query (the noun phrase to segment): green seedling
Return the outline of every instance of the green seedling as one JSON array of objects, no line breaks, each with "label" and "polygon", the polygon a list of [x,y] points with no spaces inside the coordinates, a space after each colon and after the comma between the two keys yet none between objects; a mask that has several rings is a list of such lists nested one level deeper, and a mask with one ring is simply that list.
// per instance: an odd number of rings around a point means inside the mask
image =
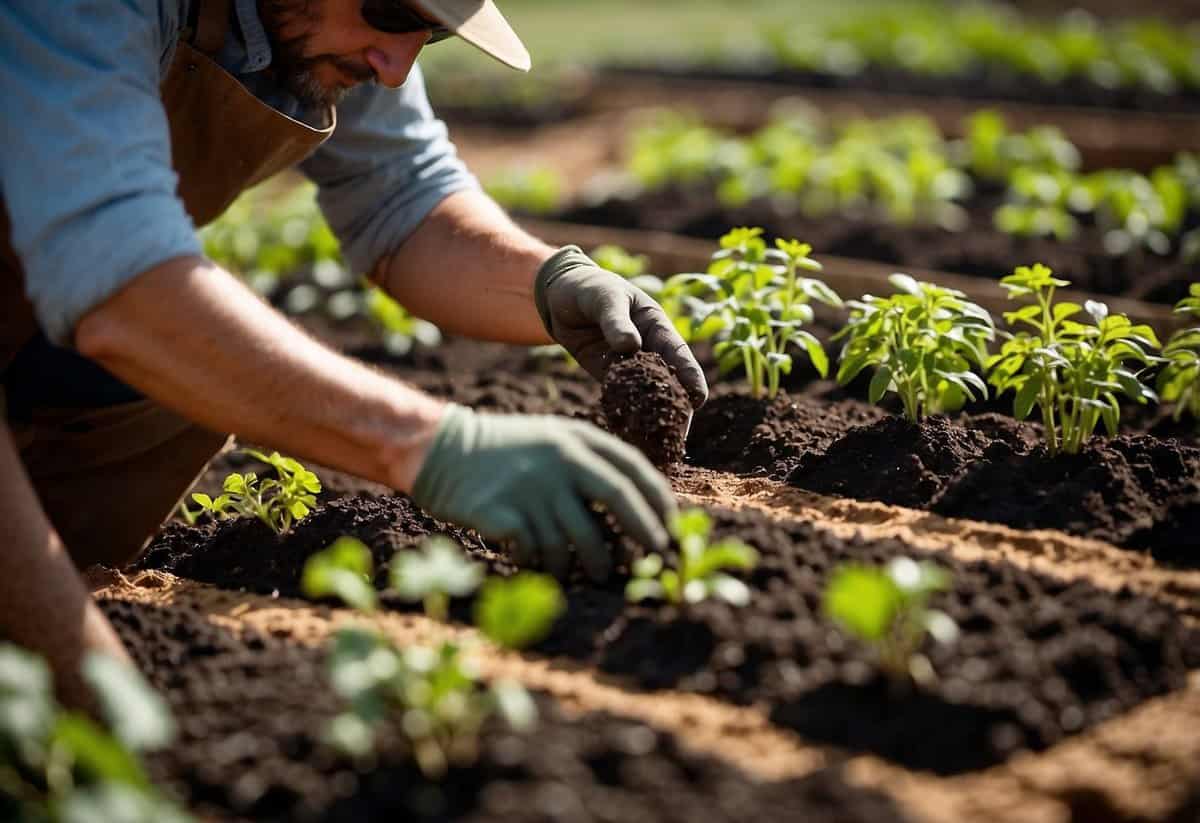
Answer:
[{"label": "green seedling", "polygon": [[783,375],[792,372],[794,348],[803,350],[822,377],[828,372],[828,359],[817,337],[801,328],[814,317],[810,300],[840,307],[841,300],[824,282],[800,273],[821,271],[821,264],[810,257],[812,247],[794,240],[777,239],[773,247],[768,249],[760,228],[735,228],[725,235],[705,274],[681,274],[669,279],[663,293],[668,310],[681,305],[674,322],[686,341],[717,339],[714,350],[722,374],[743,368],[754,396],[776,397]]},{"label": "green seedling", "polygon": [[935,564],[902,557],[893,559],[885,568],[856,564],[845,564],[835,569],[824,594],[824,612],[845,631],[874,650],[882,670],[896,681],[907,682],[909,678],[919,683],[929,682],[934,676],[932,665],[919,649],[927,633],[940,643],[952,642],[958,636],[958,627],[949,616],[928,606],[929,597],[950,587],[950,575]]},{"label": "green seedling", "polygon": [[375,610],[378,598],[373,583],[373,558],[370,549],[357,538],[345,536],[339,538],[329,547],[309,557],[304,566],[301,577],[301,589],[306,596],[317,599],[333,597],[340,599],[353,608],[369,613]]},{"label": "green seedling", "polygon": [[678,569],[667,568],[661,555],[651,554],[633,563],[633,577],[626,586],[626,598],[632,602],[648,599],[661,599],[676,604],[695,604],[714,596],[736,606],[746,606],[752,594],[744,582],[726,573],[727,570],[751,570],[757,565],[758,555],[753,548],[735,539],[727,539],[710,543],[712,520],[704,510],[696,508],[676,513],[669,522],[669,530],[680,546]]},{"label": "green seedling", "polygon": [[968,300],[962,292],[920,282],[905,274],[894,274],[888,279],[899,292],[888,299],[867,295],[860,301],[849,301],[850,316],[846,326],[833,337],[845,340],[836,381],[846,386],[866,368],[875,368],[868,394],[871,403],[877,403],[890,391],[900,397],[906,418],[915,423],[930,414],[958,411],[966,402],[987,398],[986,384],[972,369],[982,369],[987,357],[987,346],[996,334],[989,312]]},{"label": "green seedling", "polygon": [[346,700],[349,708],[333,719],[327,734],[332,743],[348,753],[362,758],[374,749],[376,726],[388,716],[397,715],[401,730],[410,743],[418,766],[429,779],[441,778],[451,766],[472,764],[477,757],[479,732],[489,717],[499,714],[515,731],[529,731],[536,723],[537,709],[528,693],[516,681],[498,681],[485,688],[480,682],[478,672],[461,645],[447,641],[436,649],[418,646],[400,649],[377,633],[350,628],[337,634],[328,664],[334,689]]},{"label": "green seedling", "polygon": [[[1157,388],[1163,401],[1175,404],[1173,415],[1175,420],[1179,420],[1186,413],[1200,422],[1200,326],[1177,331],[1168,341],[1162,351],[1165,363],[1158,377]],[[1175,312],[1189,315],[1194,318],[1200,318],[1200,283],[1192,283],[1189,289],[1189,295],[1176,305]]]},{"label": "green seedling", "polygon": [[448,538],[434,537],[425,540],[420,550],[397,553],[391,564],[391,587],[403,600],[422,603],[426,615],[435,620],[444,621],[447,616],[450,597],[465,597],[476,590],[485,577],[482,565],[468,560],[459,546]]},{"label": "green seedling", "polygon": [[127,821],[131,823],[185,823],[191,818],[153,788],[141,760],[141,754],[170,744],[176,729],[165,702],[127,665],[94,653],[86,657],[81,671],[97,698],[104,725],[83,714],[67,711],[55,704],[50,672],[43,660],[12,645],[0,645],[0,818],[23,821]]},{"label": "green seedling", "polygon": [[[411,744],[416,762],[425,775],[437,780],[453,765],[470,765],[477,757],[479,731],[491,716],[499,716],[516,731],[529,731],[536,723],[537,709],[530,695],[515,681],[499,680],[485,687],[469,655],[470,645],[446,641],[435,649],[419,646],[400,649],[379,630],[345,629],[337,635],[328,662],[333,687],[347,702],[347,709],[334,718],[326,734],[334,745],[353,756],[366,757],[374,748],[377,725],[389,716],[398,716],[401,730]],[[475,608],[478,627],[484,635],[505,648],[520,649],[543,638],[564,608],[564,598],[555,580],[543,575],[522,572],[512,578],[487,580]],[[398,553],[392,563],[392,586],[406,599],[423,600],[428,616],[444,620],[449,596],[465,596],[477,588],[483,573],[478,565],[465,560],[460,549],[447,539],[428,539],[420,552]],[[366,612],[375,608],[369,549],[353,538],[341,538],[329,549],[309,559],[301,582],[308,596],[335,596]]]},{"label": "green seedling", "polygon": [[316,502],[316,494],[321,491],[321,484],[316,475],[294,459],[273,452],[269,455],[253,450],[246,450],[246,454],[271,466],[276,471],[277,479],[260,479],[256,473],[232,473],[224,479],[223,493],[213,500],[208,494],[196,493],[191,497],[203,510],[216,517],[228,518],[240,515],[249,515],[257,518],[278,534],[288,531],[294,523],[307,517]]},{"label": "green seedling", "polygon": [[394,355],[402,356],[407,354],[418,344],[428,347],[437,346],[441,341],[441,332],[436,326],[413,315],[378,287],[369,287],[365,294],[364,302],[367,315],[383,334],[385,347]]},{"label": "green seedling", "polygon": [[485,184],[486,191],[498,204],[508,210],[534,215],[545,215],[554,212],[561,206],[566,186],[562,177],[554,168],[538,167],[514,167],[503,170],[492,177]]},{"label": "green seedling", "polygon": [[543,639],[566,607],[565,599],[557,582],[550,576],[522,571],[511,578],[490,577],[483,585],[475,605],[474,616],[476,625],[484,635],[497,644],[506,648],[519,649],[533,645]]},{"label": "green seedling", "polygon": [[[1036,302],[1004,315],[1007,324],[1033,329],[1009,335],[1000,352],[990,358],[987,365],[989,381],[999,393],[1014,391],[1014,417],[1025,420],[1036,405],[1041,411],[1044,435],[1049,453],[1077,453],[1102,420],[1111,437],[1117,434],[1120,414],[1120,395],[1141,404],[1158,400],[1156,395],[1143,381],[1146,368],[1161,361],[1149,352],[1161,346],[1152,328],[1133,324],[1126,316],[1110,314],[1106,304],[1088,300],[1083,306],[1070,302],[1054,302],[1055,290],[1070,283],[1054,277],[1050,269],[1037,263],[1031,267],[1021,267],[1000,282],[1011,298],[1033,297]],[[1072,317],[1088,315],[1093,323],[1080,323]]]}]

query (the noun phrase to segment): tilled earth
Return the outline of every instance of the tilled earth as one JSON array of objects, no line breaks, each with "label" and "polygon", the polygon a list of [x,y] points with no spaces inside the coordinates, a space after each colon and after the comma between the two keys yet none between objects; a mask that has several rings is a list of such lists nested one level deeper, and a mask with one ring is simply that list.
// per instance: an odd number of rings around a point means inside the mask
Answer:
[{"label": "tilled earth", "polygon": [[[766,820],[1191,820],[1200,777],[1200,750],[1176,734],[1146,734],[1155,723],[1182,730],[1200,717],[1188,673],[1200,669],[1200,578],[1158,564],[1154,557],[1193,566],[1129,535],[1116,541],[1151,553],[1124,552],[1056,532],[1023,532],[913,510],[1016,500],[1017,511],[1089,510],[1067,492],[1040,510],[1034,484],[1023,476],[975,497],[953,490],[970,488],[973,469],[988,462],[1036,461],[1036,429],[993,415],[933,421],[915,429],[824,384],[794,385],[797,394],[765,404],[722,386],[695,416],[685,464],[673,481],[680,490],[701,493],[722,535],[735,534],[758,548],[764,559],[748,580],[756,594],[743,611],[718,603],[675,607],[626,604],[616,579],[600,588],[575,577],[567,587],[569,610],[550,637],[516,666],[542,696],[546,733],[534,746],[498,728],[486,733],[482,759],[439,788],[429,786],[409,767],[402,740],[392,729],[372,765],[341,762],[319,739],[323,722],[337,707],[324,682],[319,652],[295,643],[303,635],[286,624],[256,633],[230,630],[242,608],[222,609],[219,631],[186,609],[108,606],[159,687],[166,689],[184,725],[184,739],[156,762],[155,773],[203,808],[246,819],[361,819],[382,809],[418,819],[617,820],[748,819]],[[140,566],[280,603],[288,616],[304,559],[344,533],[358,536],[374,550],[379,584],[386,580],[388,559],[432,533],[447,533],[498,574],[512,573],[502,548],[422,514],[404,497],[348,475],[318,469],[326,487],[317,510],[282,539],[253,521],[170,525],[151,544]],[[871,655],[832,626],[821,614],[820,595],[830,570],[842,561],[880,562],[901,555],[933,559],[953,571],[954,589],[934,600],[964,631],[956,645],[925,648],[939,677],[929,686],[896,685],[877,675]],[[519,363],[513,370],[374,358],[436,394],[496,411],[560,412],[597,421],[599,387],[555,363]],[[1184,494],[1195,476],[1178,477],[1173,466],[1192,472],[1196,449],[1145,435],[1096,444],[1085,454],[1124,455],[1142,498],[1162,507],[1171,494]],[[738,734],[725,733],[725,743],[703,743],[708,759],[692,743],[722,739],[726,711],[749,711],[788,741],[770,757],[728,760],[739,747]],[[902,499],[909,507],[837,499],[802,489],[826,455],[854,446],[856,485],[828,490],[864,500]],[[553,696],[567,672],[615,693],[604,700],[573,698],[565,715]],[[208,489],[251,463],[237,451],[222,456],[200,485]],[[670,709],[687,699],[710,701],[712,718],[699,720]],[[390,616],[419,621],[410,608],[385,596]],[[1044,488],[1100,470],[1075,465]],[[624,561],[639,551],[614,533],[613,548]],[[1094,535],[1105,525],[1084,519],[1075,532]],[[455,602],[451,617],[465,622],[471,604]],[[1135,743],[1140,754],[1107,755]]]}]

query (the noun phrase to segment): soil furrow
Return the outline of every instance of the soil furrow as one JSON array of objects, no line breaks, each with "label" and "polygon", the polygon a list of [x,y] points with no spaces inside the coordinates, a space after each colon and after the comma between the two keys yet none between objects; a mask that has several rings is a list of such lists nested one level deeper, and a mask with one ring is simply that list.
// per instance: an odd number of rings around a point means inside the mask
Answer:
[{"label": "soil furrow", "polygon": [[1127,587],[1139,594],[1173,606],[1191,621],[1200,622],[1200,570],[1163,567],[1147,554],[1131,552],[1106,543],[1053,530],[1022,530],[980,521],[949,518],[923,511],[885,504],[825,496],[762,477],[748,478],[729,473],[700,469],[688,469],[673,478],[674,486],[686,502],[736,508],[752,508],[783,521],[804,521],[843,537],[859,535],[867,539],[894,538],[923,551],[945,551],[966,562],[981,560],[1010,562],[1015,566],[1066,582],[1082,580],[1111,592]]},{"label": "soil furrow", "polygon": [[[1200,779],[1200,739],[1193,733],[1200,721],[1200,671],[1193,674],[1189,688],[1155,699],[1041,753],[1020,755],[989,770],[945,778],[908,770],[870,755],[847,756],[834,748],[809,744],[793,733],[775,728],[760,708],[732,706],[707,697],[670,691],[643,692],[570,661],[514,654],[482,646],[480,664],[487,677],[516,677],[529,687],[551,694],[571,714],[601,711],[641,721],[658,730],[674,734],[692,751],[721,759],[762,780],[800,778],[832,770],[852,786],[890,796],[907,819],[943,823],[965,820],[1060,823],[1071,820],[1137,821],[1182,821],[1198,807],[1195,787]],[[217,625],[237,631],[250,630],[278,639],[315,647],[339,627],[365,618],[346,612],[290,599],[223,590],[157,572],[142,572],[128,578],[114,573],[92,575],[100,599],[193,609]],[[388,613],[373,620],[399,643],[429,642],[472,635],[470,630],[431,622],[422,616]]]}]

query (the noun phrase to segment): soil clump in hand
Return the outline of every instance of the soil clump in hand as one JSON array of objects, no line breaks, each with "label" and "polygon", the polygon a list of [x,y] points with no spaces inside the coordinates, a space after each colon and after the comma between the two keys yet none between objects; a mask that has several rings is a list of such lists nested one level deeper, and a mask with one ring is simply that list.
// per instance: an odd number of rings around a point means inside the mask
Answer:
[{"label": "soil clump in hand", "polygon": [[686,394],[673,371],[658,354],[640,352],[611,365],[602,386],[601,407],[609,430],[644,453],[658,468],[666,470],[683,460],[688,424],[693,409]]}]

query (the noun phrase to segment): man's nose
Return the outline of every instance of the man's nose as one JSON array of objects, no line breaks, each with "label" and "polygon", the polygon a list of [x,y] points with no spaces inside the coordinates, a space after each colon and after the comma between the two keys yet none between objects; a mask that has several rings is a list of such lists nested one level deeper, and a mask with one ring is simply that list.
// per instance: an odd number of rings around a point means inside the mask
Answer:
[{"label": "man's nose", "polygon": [[383,36],[366,51],[366,60],[374,72],[379,83],[390,88],[398,87],[404,83],[421,49],[429,38],[428,31]]}]

